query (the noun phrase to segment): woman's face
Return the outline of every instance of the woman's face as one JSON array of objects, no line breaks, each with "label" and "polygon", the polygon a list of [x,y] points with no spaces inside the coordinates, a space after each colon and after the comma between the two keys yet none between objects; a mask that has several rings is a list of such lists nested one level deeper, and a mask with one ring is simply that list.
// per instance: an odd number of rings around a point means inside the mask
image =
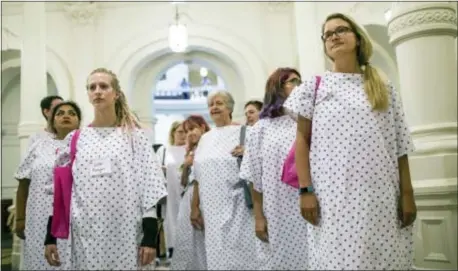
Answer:
[{"label": "woman's face", "polygon": [[198,144],[197,143],[205,130],[204,128],[196,124],[191,124],[186,133],[187,140],[190,145]]},{"label": "woman's face", "polygon": [[259,117],[260,111],[254,105],[250,104],[245,108],[245,113],[247,125],[251,126],[255,124],[259,119]]},{"label": "woman's face", "polygon": [[221,96],[216,96],[212,98],[213,99],[209,102],[208,106],[211,118],[216,123],[229,119],[230,112],[226,105],[225,99]]},{"label": "woman's face", "polygon": [[54,127],[58,133],[64,132],[65,131],[69,132],[78,128],[80,124],[80,121],[77,114],[75,109],[72,106],[68,105],[63,105],[58,108],[56,113],[54,116]]},{"label": "woman's face", "polygon": [[353,54],[355,53],[358,42],[355,34],[349,23],[341,19],[337,18],[329,20],[325,25],[323,33],[322,38],[325,45],[327,55],[334,60],[341,55],[352,53]]},{"label": "woman's face", "polygon": [[114,106],[116,100],[119,96],[116,91],[112,88],[111,81],[112,80],[111,75],[104,73],[95,73],[90,75],[88,79],[88,83],[87,87],[88,95],[90,102],[96,109],[103,109],[109,107]]},{"label": "woman's face", "polygon": [[289,96],[293,89],[298,86],[302,83],[300,78],[297,74],[293,73],[291,73],[285,82],[283,86],[284,91],[287,97],[288,96]]},{"label": "woman's face", "polygon": [[177,146],[181,146],[185,144],[186,138],[186,134],[184,130],[182,125],[179,125],[176,129],[174,133],[174,144]]}]

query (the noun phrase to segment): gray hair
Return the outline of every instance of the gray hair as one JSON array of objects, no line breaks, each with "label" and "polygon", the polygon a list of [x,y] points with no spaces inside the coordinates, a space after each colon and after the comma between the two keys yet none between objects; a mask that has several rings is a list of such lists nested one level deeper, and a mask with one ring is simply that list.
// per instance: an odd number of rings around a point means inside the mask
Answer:
[{"label": "gray hair", "polygon": [[216,97],[220,97],[223,98],[226,107],[230,112],[231,114],[231,116],[234,109],[235,102],[232,95],[227,91],[221,90],[222,91],[217,91],[210,93],[209,97],[208,95],[207,103],[210,104],[212,100]]}]

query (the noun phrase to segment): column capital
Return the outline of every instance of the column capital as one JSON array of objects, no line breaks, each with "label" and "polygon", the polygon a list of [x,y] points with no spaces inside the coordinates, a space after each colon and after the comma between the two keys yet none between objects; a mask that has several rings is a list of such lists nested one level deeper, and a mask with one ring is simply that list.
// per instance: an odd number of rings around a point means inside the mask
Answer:
[{"label": "column capital", "polygon": [[44,129],[44,127],[43,123],[37,122],[29,122],[23,121],[18,124],[18,132],[17,134],[19,139],[22,139],[27,138],[32,135],[38,132],[39,131]]},{"label": "column capital", "polygon": [[88,25],[93,24],[95,18],[96,18],[100,11],[97,6],[97,2],[68,2],[64,4],[64,9],[69,15],[74,24],[81,25]]},{"label": "column capital", "polygon": [[390,43],[394,46],[406,40],[421,36],[435,35],[439,34],[444,35],[457,36],[457,18],[456,11],[450,3],[424,3],[420,2],[414,3],[410,2],[402,3],[393,3],[392,16],[388,24],[388,35],[390,39]]}]

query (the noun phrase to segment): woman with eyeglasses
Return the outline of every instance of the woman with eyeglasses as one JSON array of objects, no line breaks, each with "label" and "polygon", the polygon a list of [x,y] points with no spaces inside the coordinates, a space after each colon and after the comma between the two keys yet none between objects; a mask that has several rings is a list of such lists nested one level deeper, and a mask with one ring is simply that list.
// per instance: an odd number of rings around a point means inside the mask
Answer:
[{"label": "woman with eyeglasses", "polygon": [[409,170],[408,154],[413,151],[413,146],[401,103],[393,84],[382,78],[377,70],[369,61],[372,54],[372,44],[365,31],[346,15],[337,13],[328,16],[322,27],[322,38],[326,55],[333,61],[332,71],[325,72],[315,96],[316,77],[310,78],[290,95],[284,105],[290,111],[298,115],[296,145],[296,165],[299,178],[300,210],[304,219],[309,222],[308,257],[310,270],[411,270],[413,259],[412,226],[416,217],[416,209]]},{"label": "woman with eyeglasses", "polygon": [[282,167],[290,149],[296,139],[296,122],[286,114],[283,108],[283,103],[292,91],[301,81],[299,72],[291,68],[280,68],[271,74],[266,83],[264,102],[264,108],[260,115],[260,119],[252,128],[246,144],[245,156],[242,163],[240,177],[253,183],[253,192],[255,227],[255,234],[260,240],[269,244],[270,252],[262,247],[258,247],[258,253],[269,259],[269,265],[262,270],[307,270],[307,264],[303,253],[307,251],[307,223],[297,211],[297,200],[298,196],[297,189],[281,181],[282,173]]}]

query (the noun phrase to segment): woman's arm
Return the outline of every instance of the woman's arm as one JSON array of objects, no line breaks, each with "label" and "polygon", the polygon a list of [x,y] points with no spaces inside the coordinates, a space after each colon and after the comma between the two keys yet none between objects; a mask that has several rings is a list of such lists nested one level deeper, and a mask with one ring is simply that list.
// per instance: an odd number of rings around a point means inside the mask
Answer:
[{"label": "woman's arm", "polygon": [[263,194],[255,190],[254,190],[252,185],[250,185],[252,197],[253,199],[253,211],[255,218],[255,219],[259,219],[264,218],[263,207]]},{"label": "woman's arm", "polygon": [[26,207],[28,196],[30,181],[29,179],[23,179],[19,180],[19,183],[16,196],[16,221],[20,221],[25,220],[26,216]]},{"label": "woman's arm", "polygon": [[309,157],[310,149],[311,129],[312,121],[301,116],[299,116],[297,122],[296,148],[295,158],[299,181],[299,186],[302,188],[308,187],[312,185],[310,170],[310,164]]},{"label": "woman's arm", "polygon": [[192,207],[196,208],[200,208],[200,204],[199,189],[199,183],[196,181],[194,181],[193,190],[193,194],[192,201],[191,203]]},{"label": "woman's arm", "polygon": [[399,157],[398,160],[400,183],[400,188],[401,194],[413,194],[413,189],[411,181],[410,170],[409,164],[408,157],[407,155],[402,155],[404,156]]}]

